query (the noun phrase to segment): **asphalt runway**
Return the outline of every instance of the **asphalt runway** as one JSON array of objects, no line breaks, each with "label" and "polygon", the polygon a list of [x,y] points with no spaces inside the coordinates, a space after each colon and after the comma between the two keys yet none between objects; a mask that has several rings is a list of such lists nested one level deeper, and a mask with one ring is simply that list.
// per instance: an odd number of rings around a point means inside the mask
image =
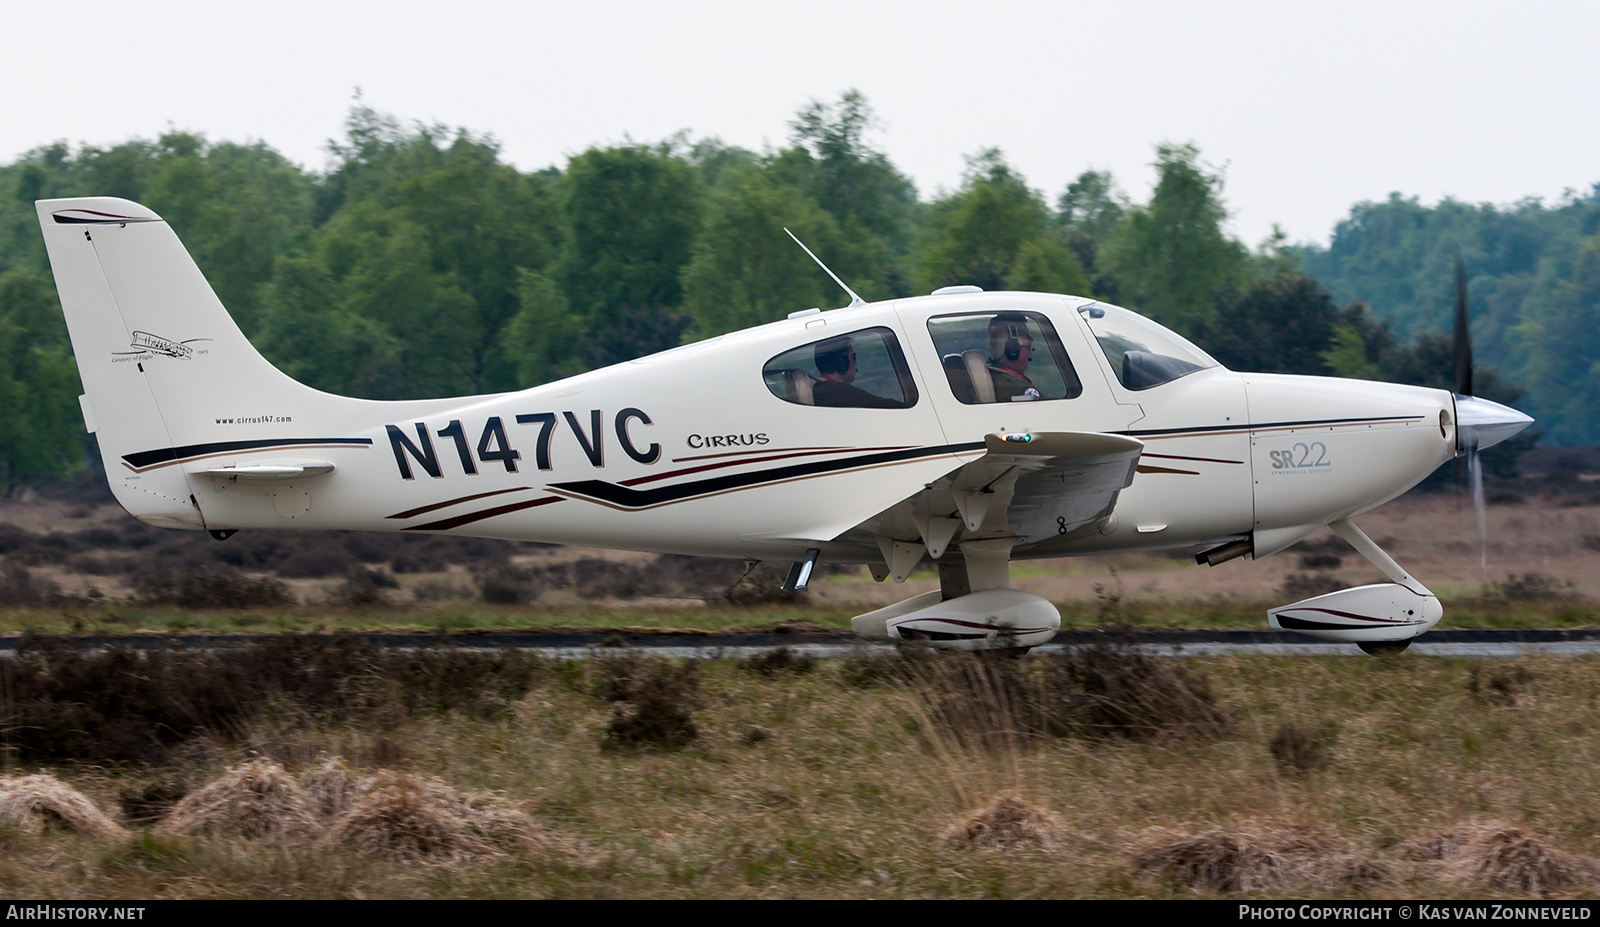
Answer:
[{"label": "asphalt runway", "polygon": [[[406,633],[376,632],[343,635],[376,646],[413,649],[447,645],[480,650],[525,648],[560,660],[630,652],[690,658],[741,657],[786,648],[822,659],[865,651],[888,650],[898,645],[862,641],[847,632],[797,633],[708,633],[600,631]],[[1075,630],[1063,631],[1053,642],[1033,649],[1037,653],[1059,653],[1100,642],[1126,643],[1158,655],[1183,656],[1246,653],[1316,657],[1366,656],[1355,645],[1326,642],[1295,633],[1264,630],[1133,630],[1112,632]],[[1507,658],[1534,653],[1575,656],[1600,653],[1600,628],[1499,630],[1445,629],[1424,634],[1405,655],[1493,658]],[[53,635],[47,639],[84,647],[120,647],[134,650],[201,649],[258,640],[269,635],[221,634],[175,635],[135,634],[131,635]],[[21,637],[0,637],[0,656],[13,656]]]}]

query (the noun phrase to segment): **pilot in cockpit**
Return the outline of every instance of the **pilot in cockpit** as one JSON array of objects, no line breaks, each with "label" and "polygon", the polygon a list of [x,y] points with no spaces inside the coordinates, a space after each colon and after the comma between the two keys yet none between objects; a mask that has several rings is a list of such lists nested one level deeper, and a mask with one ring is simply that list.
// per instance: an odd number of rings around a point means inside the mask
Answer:
[{"label": "pilot in cockpit", "polygon": [[1003,312],[991,319],[988,329],[988,359],[987,368],[993,383],[995,401],[1031,401],[1041,398],[1041,391],[1025,376],[1032,354],[1032,337],[1028,330],[1027,319],[1021,313]]}]

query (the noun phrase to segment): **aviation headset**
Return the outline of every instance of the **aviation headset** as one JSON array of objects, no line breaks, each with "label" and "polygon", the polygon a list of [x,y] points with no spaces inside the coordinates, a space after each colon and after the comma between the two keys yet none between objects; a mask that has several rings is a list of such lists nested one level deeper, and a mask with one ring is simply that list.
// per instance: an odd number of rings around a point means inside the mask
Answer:
[{"label": "aviation headset", "polygon": [[1020,357],[1021,349],[1020,340],[1017,334],[1015,324],[1007,325],[1007,329],[1009,337],[1003,348],[1005,358],[1009,361],[1015,361]]},{"label": "aviation headset", "polygon": [[836,338],[820,343],[814,353],[814,361],[819,374],[843,374],[849,369],[851,344],[847,338]]},{"label": "aviation headset", "polygon": [[[1019,317],[1013,317],[1008,314],[995,316],[992,324],[998,323],[1005,325],[1004,334],[1007,340],[1000,347],[999,353],[1008,361],[1014,362],[1020,358],[1022,348],[1020,340],[1020,335],[1025,329],[1026,322]],[[1000,332],[996,331],[991,337],[991,351]]]}]

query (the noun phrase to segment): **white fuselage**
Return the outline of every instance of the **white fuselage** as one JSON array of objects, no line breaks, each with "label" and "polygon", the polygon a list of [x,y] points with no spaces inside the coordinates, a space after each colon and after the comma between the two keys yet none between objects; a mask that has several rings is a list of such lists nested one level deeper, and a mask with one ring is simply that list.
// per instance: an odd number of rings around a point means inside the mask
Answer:
[{"label": "white fuselage", "polygon": [[[818,545],[830,559],[870,560],[870,548],[829,541],[982,453],[983,436],[997,432],[1112,432],[1146,442],[1136,479],[1117,501],[1114,517],[1094,531],[1053,538],[1040,531],[1017,546],[1016,558],[1186,546],[1249,536],[1296,539],[1330,521],[1364,511],[1405,491],[1455,453],[1450,393],[1388,384],[1203,369],[1147,390],[1124,389],[1076,308],[1085,300],[1040,294],[998,293],[908,299],[803,316],[712,339],[517,393],[412,403],[329,402],[309,390],[253,409],[239,396],[191,397],[195,414],[170,459],[112,468],[112,480],[163,482],[174,495],[182,472],[208,529],[327,528],[423,531],[756,559],[793,558]],[[998,309],[1042,312],[1053,322],[1083,389],[1074,399],[971,405],[956,400],[926,324],[930,317]],[[783,352],[835,335],[878,327],[891,329],[904,349],[918,397],[908,409],[835,408],[787,403],[762,382],[763,363]],[[199,471],[308,458],[334,463],[332,474],[290,483],[207,476]],[[247,431],[253,447],[230,453],[230,439]],[[208,355],[183,360],[200,367]]]}]

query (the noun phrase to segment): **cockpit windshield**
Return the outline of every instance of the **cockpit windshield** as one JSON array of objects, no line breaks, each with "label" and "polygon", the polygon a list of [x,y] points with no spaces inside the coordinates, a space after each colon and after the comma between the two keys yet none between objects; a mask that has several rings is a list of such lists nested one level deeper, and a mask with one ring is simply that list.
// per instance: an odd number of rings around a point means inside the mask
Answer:
[{"label": "cockpit windshield", "polygon": [[1202,369],[1219,366],[1218,362],[1182,336],[1148,319],[1122,308],[1098,302],[1083,305],[1079,308],[1121,384],[1128,390],[1144,390],[1166,383]]}]

